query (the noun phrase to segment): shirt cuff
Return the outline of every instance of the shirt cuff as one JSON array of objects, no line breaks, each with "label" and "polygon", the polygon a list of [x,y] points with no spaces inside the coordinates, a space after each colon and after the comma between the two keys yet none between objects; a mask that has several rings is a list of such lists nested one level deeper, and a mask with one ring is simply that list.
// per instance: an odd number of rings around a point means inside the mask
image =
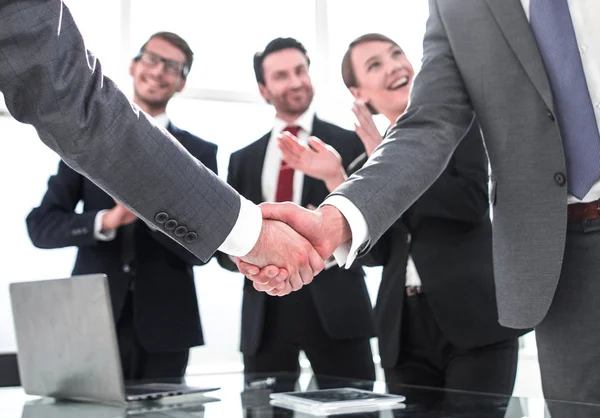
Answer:
[{"label": "shirt cuff", "polygon": [[101,241],[111,241],[115,239],[117,233],[117,229],[109,229],[102,232],[102,219],[104,215],[109,210],[100,210],[97,214],[94,220],[94,239]]},{"label": "shirt cuff", "polygon": [[333,267],[338,265],[337,258],[336,260],[335,256],[332,256],[325,260],[324,261],[324,270],[328,270]]},{"label": "shirt cuff", "polygon": [[339,246],[334,252],[334,256],[339,266],[345,266],[346,270],[352,265],[356,258],[358,252],[369,239],[368,227],[365,219],[360,210],[347,198],[341,195],[334,195],[327,198],[321,205],[330,205],[336,207],[346,219],[350,227],[352,236],[351,240]]},{"label": "shirt cuff", "polygon": [[230,255],[241,257],[249,253],[255,245],[258,240],[262,226],[262,214],[259,207],[240,195],[240,209],[236,223],[225,240],[217,250]]}]

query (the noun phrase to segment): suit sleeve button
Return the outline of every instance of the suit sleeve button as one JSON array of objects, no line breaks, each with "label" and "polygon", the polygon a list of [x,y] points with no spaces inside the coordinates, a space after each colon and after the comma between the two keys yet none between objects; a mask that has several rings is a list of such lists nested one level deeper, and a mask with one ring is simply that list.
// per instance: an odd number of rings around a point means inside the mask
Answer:
[{"label": "suit sleeve button", "polygon": [[169,219],[169,220],[165,222],[164,227],[167,230],[173,230],[177,228],[178,224],[178,222],[173,219]]},{"label": "suit sleeve button", "polygon": [[180,237],[182,237],[186,235],[188,231],[186,227],[184,226],[178,226],[175,230],[174,232],[175,236]]},{"label": "suit sleeve button", "polygon": [[196,233],[194,232],[188,232],[184,237],[184,241],[187,243],[192,243],[196,241],[197,239],[198,238]]},{"label": "suit sleeve button", "polygon": [[160,224],[164,224],[169,218],[169,217],[168,213],[164,212],[159,212],[161,213],[156,214],[155,219],[156,222]]}]

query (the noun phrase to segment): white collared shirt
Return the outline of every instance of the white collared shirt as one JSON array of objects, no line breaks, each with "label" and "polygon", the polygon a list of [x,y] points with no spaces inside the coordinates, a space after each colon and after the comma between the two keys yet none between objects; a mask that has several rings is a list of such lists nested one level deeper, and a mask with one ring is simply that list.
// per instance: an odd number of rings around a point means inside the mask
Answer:
[{"label": "white collared shirt", "polygon": [[166,129],[169,126],[170,120],[166,112],[153,117],[153,119],[158,123],[156,124],[158,124]]},{"label": "white collared shirt", "polygon": [[[262,188],[263,200],[267,202],[275,202],[277,186],[282,158],[282,153],[278,145],[278,138],[287,126],[299,126],[300,129],[297,135],[298,141],[303,144],[308,144],[308,139],[312,132],[315,113],[312,109],[308,109],[292,123],[288,123],[276,117],[271,133],[264,160],[261,182],[262,182]],[[301,206],[304,177],[304,173],[295,169],[293,181],[293,202]]]},{"label": "white collared shirt", "polygon": [[[597,24],[597,20],[600,15],[600,0],[568,0],[569,7],[580,51],[584,71],[597,122],[600,130],[600,25]],[[351,246],[346,244],[339,247],[334,254],[339,264],[349,268],[355,260],[358,250],[370,239],[365,218],[355,205],[348,199],[340,195],[328,197],[323,204],[329,204],[336,207],[345,217],[349,223],[352,234]],[[582,201],[586,202],[600,199],[600,180],[595,183],[590,191]],[[526,15],[529,20],[529,6],[530,0],[521,0]],[[574,203],[578,201],[574,196],[568,196],[568,203]]]}]

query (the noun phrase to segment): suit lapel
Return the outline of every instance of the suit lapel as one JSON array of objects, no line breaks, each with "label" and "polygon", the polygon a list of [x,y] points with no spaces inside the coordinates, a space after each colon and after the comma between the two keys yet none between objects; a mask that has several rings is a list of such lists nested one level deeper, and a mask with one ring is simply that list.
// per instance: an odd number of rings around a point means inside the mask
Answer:
[{"label": "suit lapel", "polygon": [[179,129],[170,121],[169,121],[166,128],[168,132],[172,134],[173,136]]},{"label": "suit lapel", "polygon": [[521,4],[520,0],[486,0],[487,3],[494,17],[515,54],[548,108],[554,111],[553,101],[551,91],[544,66],[534,37],[528,21]]},{"label": "suit lapel", "polygon": [[172,135],[177,138],[180,131],[180,129],[175,126],[170,120],[167,126],[166,125],[166,130]]},{"label": "suit lapel", "polygon": [[250,200],[256,203],[264,202],[262,190],[262,175],[267,148],[271,135],[271,131],[259,139],[254,155],[250,156],[256,163],[254,164],[250,164],[251,167],[249,175],[246,181],[251,181],[251,193]]},{"label": "suit lapel", "polygon": [[[306,207],[309,202],[310,204],[310,193],[321,180],[318,180],[312,177],[305,175],[304,177],[302,194],[301,203],[302,206]],[[328,142],[329,134],[328,136],[326,127],[322,121],[315,116],[313,123],[313,129],[310,135],[315,136],[322,140],[324,142]]]},{"label": "suit lapel", "polygon": [[167,126],[166,130],[180,143],[185,147],[185,145],[182,141],[183,137],[180,134],[181,130],[174,125],[170,120]]}]

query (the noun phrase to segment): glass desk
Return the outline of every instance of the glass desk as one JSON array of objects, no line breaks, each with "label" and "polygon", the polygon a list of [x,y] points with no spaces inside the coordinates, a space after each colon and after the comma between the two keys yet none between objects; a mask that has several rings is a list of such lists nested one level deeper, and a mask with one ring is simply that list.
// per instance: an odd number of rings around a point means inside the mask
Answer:
[{"label": "glass desk", "polygon": [[[322,377],[294,380],[284,374],[274,375],[275,381],[258,377],[250,382],[252,387],[246,387],[242,373],[187,376],[186,380],[189,385],[210,386],[220,386],[220,390],[201,395],[171,398],[158,402],[120,406],[114,406],[73,402],[62,402],[26,395],[21,388],[0,388],[0,418],[121,418],[128,417],[151,418],[218,418],[277,418],[281,417],[308,418],[312,415],[271,406],[269,402],[269,394],[275,391],[304,390],[337,387],[355,387],[385,393],[384,382],[369,382],[327,378]],[[542,399],[507,397],[465,392],[451,391],[405,386],[403,393],[407,398],[404,409],[385,410],[376,412],[332,415],[341,418],[391,418],[395,417],[426,418],[432,417],[488,418],[591,418],[600,417],[600,406],[559,402],[546,402]]]}]

